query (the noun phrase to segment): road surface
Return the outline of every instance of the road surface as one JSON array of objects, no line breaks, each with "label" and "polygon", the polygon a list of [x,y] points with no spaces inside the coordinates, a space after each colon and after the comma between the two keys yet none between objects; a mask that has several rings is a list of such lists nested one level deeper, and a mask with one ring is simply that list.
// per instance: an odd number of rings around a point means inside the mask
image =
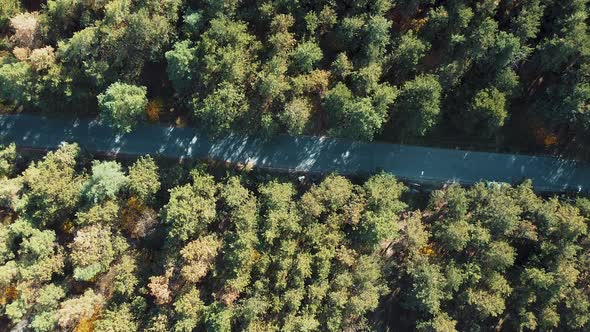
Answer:
[{"label": "road surface", "polygon": [[30,115],[0,115],[0,143],[5,144],[12,142],[23,148],[55,149],[63,142],[75,142],[88,151],[112,154],[149,155],[185,159],[212,159],[233,163],[247,163],[259,168],[308,173],[368,174],[380,171],[390,172],[400,179],[426,185],[438,185],[454,181],[467,186],[483,180],[516,184],[527,178],[532,180],[535,190],[543,192],[569,192],[590,193],[590,163],[543,156],[535,156],[454,150],[381,143],[371,143],[321,137],[279,135],[269,140],[239,135],[232,135],[213,140],[195,128],[177,128],[154,125],[140,125],[131,134],[120,135],[95,120],[78,119],[74,120],[59,119]]}]

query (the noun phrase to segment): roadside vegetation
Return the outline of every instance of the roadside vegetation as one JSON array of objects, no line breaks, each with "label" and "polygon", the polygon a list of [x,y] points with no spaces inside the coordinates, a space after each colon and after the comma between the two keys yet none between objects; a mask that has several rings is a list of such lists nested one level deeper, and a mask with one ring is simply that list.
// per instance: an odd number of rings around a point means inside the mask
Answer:
[{"label": "roadside vegetation", "polygon": [[374,331],[401,330],[438,331],[541,330],[582,331],[590,328],[590,242],[588,236],[590,200],[583,198],[537,196],[527,182],[515,187],[480,183],[468,189],[453,185],[428,193],[414,192],[387,173],[354,180],[335,175],[312,181],[203,164],[183,165],[156,161],[148,155],[131,161],[93,160],[72,143],[33,161],[18,155],[12,145],[0,151],[0,330],[17,326],[34,331]]},{"label": "roadside vegetation", "polygon": [[0,68],[0,96],[4,109],[51,112],[66,116],[99,116],[123,133],[142,121],[161,121],[171,124],[199,126],[217,136],[237,130],[270,136],[282,132],[294,134],[320,134],[364,140],[382,140],[420,144],[507,151],[567,153],[573,156],[587,156],[590,130],[590,36],[588,32],[588,0],[466,1],[405,0],[321,1],[114,0],[106,1],[42,0],[0,0],[1,63]]}]

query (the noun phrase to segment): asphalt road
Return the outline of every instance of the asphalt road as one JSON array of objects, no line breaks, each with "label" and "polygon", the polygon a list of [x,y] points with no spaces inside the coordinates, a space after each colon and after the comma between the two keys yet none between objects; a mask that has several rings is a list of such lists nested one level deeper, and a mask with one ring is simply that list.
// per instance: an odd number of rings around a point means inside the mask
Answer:
[{"label": "asphalt road", "polygon": [[258,138],[239,135],[231,135],[218,139],[212,139],[195,128],[176,128],[153,125],[140,125],[131,134],[120,135],[95,120],[78,119],[74,120],[47,118],[31,115],[0,115],[0,143],[6,144],[12,142],[23,148],[55,149],[63,142],[75,142],[88,151],[112,154],[149,155],[185,159],[212,159],[233,163],[247,163],[260,168],[307,173],[369,174],[380,171],[390,172],[400,179],[421,184],[436,185],[455,181],[467,186],[483,180],[515,184],[527,178],[532,180],[535,190],[543,192],[571,192],[590,193],[590,163],[543,156],[535,156],[454,150],[381,143],[369,143],[323,137],[293,136],[281,135],[266,141]]}]

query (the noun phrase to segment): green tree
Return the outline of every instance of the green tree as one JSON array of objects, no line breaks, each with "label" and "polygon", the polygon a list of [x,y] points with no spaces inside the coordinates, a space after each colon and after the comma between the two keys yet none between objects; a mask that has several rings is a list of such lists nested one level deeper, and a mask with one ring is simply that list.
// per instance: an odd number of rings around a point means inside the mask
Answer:
[{"label": "green tree", "polygon": [[541,20],[545,7],[539,0],[534,0],[523,3],[520,9],[519,15],[514,17],[512,23],[515,33],[520,39],[524,41],[528,39],[533,38],[538,34],[542,22]]},{"label": "green tree", "polygon": [[159,191],[161,186],[158,166],[156,164],[153,159],[149,155],[140,157],[129,169],[129,172],[127,184],[132,194],[136,195],[145,202],[149,202],[154,199],[155,194]]},{"label": "green tree", "polygon": [[127,133],[132,131],[133,127],[145,117],[145,110],[147,105],[146,88],[127,84],[125,83],[117,82],[110,85],[103,93],[99,94],[97,98],[102,119],[116,130],[120,132]]},{"label": "green tree", "polygon": [[3,100],[16,106],[27,105],[34,105],[37,101],[37,95],[35,92],[35,88],[32,68],[27,62],[16,62],[14,63],[3,64],[0,68],[0,98]]},{"label": "green tree", "polygon": [[58,316],[58,324],[63,329],[69,329],[73,328],[83,319],[87,319],[91,318],[98,308],[103,307],[105,299],[102,295],[94,293],[94,290],[87,289],[80,297],[72,298],[62,302],[57,314]]},{"label": "green tree", "polygon": [[495,88],[481,90],[475,95],[472,103],[469,108],[466,124],[469,128],[468,131],[472,133],[477,133],[481,135],[490,135],[495,133],[498,129],[502,127],[508,115],[506,108],[506,98],[504,94]]},{"label": "green tree", "polygon": [[[47,29],[46,34],[53,42],[58,41],[58,52],[66,73],[75,83],[75,97],[85,102],[90,102],[95,90],[102,91],[117,81],[139,82],[148,62],[162,62],[164,53],[173,39],[181,1],[177,0],[162,2],[151,1],[131,2],[125,0],[91,3],[73,3],[67,0],[56,0],[48,2],[46,19]],[[102,52],[92,52],[99,47]]]},{"label": "green tree", "polygon": [[249,34],[247,30],[247,26],[244,22],[232,20],[225,16],[221,16],[210,21],[210,28],[201,35],[201,39],[196,46],[198,51],[200,61],[198,61],[197,74],[196,78],[200,86],[206,87],[207,92],[212,90],[222,82],[226,82],[240,86],[244,83],[249,76],[254,73],[258,65],[256,52],[260,48],[260,44],[253,35]]},{"label": "green tree", "polygon": [[264,103],[280,102],[284,102],[287,92],[292,88],[286,75],[287,71],[287,64],[286,60],[277,57],[276,56],[264,65],[261,71],[258,75],[257,84],[257,90]]},{"label": "green tree", "polygon": [[104,62],[98,62],[92,58],[93,53],[92,50],[100,46],[99,41],[99,31],[97,27],[87,27],[74,33],[70,39],[58,41],[57,56],[64,65],[67,76],[81,85],[81,89],[76,90],[75,93],[81,100],[88,98],[89,91],[85,91],[83,87],[100,86],[104,85],[104,75],[106,70],[104,67]]},{"label": "green tree", "polygon": [[399,114],[402,131],[405,135],[414,136],[423,136],[427,134],[430,129],[438,123],[440,110],[440,101],[442,92],[442,88],[436,76],[432,75],[420,75],[413,80],[405,83],[395,104]]},{"label": "green tree", "polygon": [[41,224],[47,224],[62,220],[74,210],[80,200],[83,181],[81,177],[76,173],[75,168],[79,149],[76,144],[64,144],[57,151],[48,153],[43,160],[33,164],[23,173],[22,179],[25,193],[27,198],[26,203],[26,207],[28,214]]},{"label": "green tree", "polygon": [[195,70],[195,65],[197,62],[196,48],[192,47],[190,41],[184,40],[174,44],[173,49],[166,52],[165,55],[167,62],[167,69],[168,77],[172,83],[176,92],[182,95],[191,92],[190,87],[195,84],[194,80]]},{"label": "green tree", "polygon": [[184,278],[190,282],[197,283],[206,275],[213,266],[214,261],[221,246],[222,242],[214,236],[210,235],[205,235],[187,244],[180,252],[180,253],[184,260],[185,264],[182,268],[181,272]]},{"label": "green tree", "polygon": [[79,230],[70,246],[71,252],[70,257],[74,265],[74,278],[78,280],[91,281],[100,273],[106,272],[117,255],[127,249],[127,244],[124,238],[112,234],[109,228],[101,225],[96,224],[83,228]]},{"label": "green tree", "polygon": [[369,98],[363,98],[345,106],[343,110],[344,123],[340,124],[338,129],[334,129],[333,132],[342,137],[364,140],[372,140],[376,133],[378,133],[387,115],[377,113]]},{"label": "green tree", "polygon": [[137,285],[139,284],[138,271],[138,265],[136,260],[133,256],[125,254],[118,261],[113,267],[112,270],[115,276],[112,284],[114,292],[121,295],[126,296],[130,298],[133,294]]},{"label": "green tree", "polygon": [[364,45],[364,51],[365,55],[363,60],[365,64],[378,63],[383,59],[387,47],[388,47],[391,38],[389,34],[392,24],[392,22],[383,16],[379,15],[375,15],[369,17],[364,28],[364,35],[362,41]]},{"label": "green tree", "polygon": [[280,114],[281,121],[286,128],[288,133],[295,135],[302,134],[304,133],[308,125],[309,119],[311,115],[311,106],[308,100],[303,98],[295,98],[287,104],[286,103],[284,112]]},{"label": "green tree", "polygon": [[91,206],[88,210],[84,211],[78,211],[76,214],[76,223],[81,226],[92,225],[90,224],[100,223],[110,225],[114,224],[117,220],[119,213],[119,207],[116,202],[111,200],[107,200],[100,204],[96,204]]},{"label": "green tree", "polygon": [[392,57],[395,62],[396,70],[403,79],[408,74],[416,71],[419,62],[426,54],[430,47],[430,45],[423,41],[410,30],[409,32],[402,35],[397,46],[393,52]]},{"label": "green tree", "polygon": [[205,308],[205,324],[207,331],[230,332],[231,330],[231,323],[232,313],[231,309],[217,303],[215,303]]},{"label": "green tree", "polygon": [[5,177],[10,177],[14,173],[15,163],[17,155],[16,152],[16,145],[13,143],[5,147],[0,146],[0,178]]},{"label": "green tree", "polygon": [[11,298],[12,302],[3,304],[7,317],[14,322],[18,322],[33,310],[38,312],[46,309],[42,302],[38,302],[44,300],[40,296],[44,292],[43,287],[58,274],[63,274],[64,262],[63,248],[58,245],[56,235],[53,230],[39,230],[27,220],[17,219],[16,221],[1,230],[2,250],[0,273],[0,286],[6,289],[11,289],[16,292]]},{"label": "green tree", "polygon": [[193,287],[187,292],[178,297],[174,304],[174,311],[177,317],[177,320],[174,326],[174,331],[183,332],[188,332],[192,331],[202,322],[205,309],[204,303],[200,298],[200,293],[198,289]]},{"label": "green tree", "polygon": [[401,201],[402,194],[407,190],[405,186],[399,182],[390,174],[383,173],[374,176],[367,180],[363,186],[366,193],[367,207],[364,213],[362,226],[360,227],[364,236],[363,240],[370,245],[375,246],[385,239],[393,239],[397,237],[399,214],[408,206]]},{"label": "green tree", "polygon": [[311,41],[307,41],[302,43],[297,46],[291,55],[292,60],[292,66],[295,68],[296,72],[304,73],[308,73],[313,70],[315,65],[321,60],[323,56],[321,48],[315,43]]},{"label": "green tree", "polygon": [[[274,54],[280,57],[286,57],[293,48],[296,43],[295,35],[288,30],[293,26],[295,19],[290,15],[279,14],[273,18],[271,25],[272,35],[268,37],[268,42],[272,45]],[[293,52],[292,57],[297,57],[296,53],[300,53],[306,49],[312,48],[317,53],[316,45],[311,44],[306,46],[299,45],[297,50]],[[309,56],[305,54],[300,54],[304,57]]]},{"label": "green tree", "polygon": [[21,198],[19,197],[19,193],[22,189],[22,182],[20,178],[14,178],[10,179],[4,178],[0,178],[0,207],[9,210],[16,211],[20,206]]},{"label": "green tree", "polygon": [[17,14],[22,10],[20,2],[16,1],[6,0],[2,0],[0,3],[0,31],[4,33],[7,31],[9,24],[9,19],[13,17]]},{"label": "green tree", "polygon": [[371,140],[380,130],[387,118],[388,105],[392,103],[395,98],[395,92],[391,90],[380,90],[387,94],[379,96],[377,107],[375,107],[371,98],[354,98],[351,92],[343,83],[339,82],[336,86],[327,92],[323,101],[323,106],[327,113],[331,127],[330,132],[337,136],[356,139]]},{"label": "green tree", "polygon": [[123,172],[120,163],[113,161],[93,161],[92,168],[92,173],[90,177],[86,182],[83,189],[84,195],[88,201],[94,204],[97,204],[109,199],[113,200],[117,198],[117,195],[124,186],[128,183],[128,179]]},{"label": "green tree", "polygon": [[216,201],[216,184],[213,178],[209,176],[197,176],[194,180],[194,184],[185,185],[173,188],[170,192],[170,198],[163,211],[163,218],[165,222],[171,226],[170,235],[173,239],[177,238],[181,241],[185,241],[194,236],[203,234],[207,227],[214,219],[216,215],[215,205]]},{"label": "green tree", "polygon": [[563,106],[565,111],[569,113],[579,127],[580,127],[587,131],[590,131],[590,83],[581,83],[576,85],[571,93],[567,96],[563,102]]},{"label": "green tree", "polygon": [[258,242],[257,231],[258,225],[257,204],[257,200],[253,193],[241,185],[239,178],[235,177],[231,177],[223,187],[220,194],[221,201],[224,206],[224,211],[234,228],[228,235],[224,243],[224,249],[223,264],[227,277],[224,291],[230,294],[243,292],[249,284],[251,280],[250,272],[253,268],[255,263],[252,259],[256,254],[256,245]]},{"label": "green tree", "polygon": [[63,288],[54,284],[48,284],[39,290],[37,295],[38,297],[35,304],[35,309],[36,313],[30,324],[31,328],[36,331],[50,331],[55,330],[58,321],[57,314],[57,309],[59,308],[60,302],[65,296],[65,292]]},{"label": "green tree", "polygon": [[345,79],[351,74],[353,69],[353,65],[350,61],[346,53],[339,53],[334,61],[331,66],[331,72],[336,75],[341,80]]},{"label": "green tree", "polygon": [[200,102],[195,102],[194,114],[198,121],[203,124],[206,129],[210,131],[215,135],[219,135],[226,132],[235,127],[237,121],[244,116],[248,109],[247,101],[244,92],[238,87],[226,82],[224,82],[211,94]]},{"label": "green tree", "polygon": [[138,325],[128,305],[122,305],[118,307],[111,310],[107,310],[102,314],[100,319],[95,322],[95,331],[100,332],[113,332],[136,331],[138,330]]}]

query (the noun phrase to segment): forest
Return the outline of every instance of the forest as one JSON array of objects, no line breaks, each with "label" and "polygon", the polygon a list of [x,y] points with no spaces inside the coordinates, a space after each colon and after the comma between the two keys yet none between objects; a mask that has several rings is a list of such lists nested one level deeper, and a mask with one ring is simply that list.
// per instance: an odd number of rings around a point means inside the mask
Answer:
[{"label": "forest", "polygon": [[0,0],[0,96],[2,112],[20,111],[50,113],[62,116],[97,116],[121,132],[130,132],[137,123],[148,121],[179,125],[195,125],[217,136],[236,130],[271,137],[277,133],[326,135],[362,140],[377,140],[468,149],[563,154],[581,158],[590,157],[590,35],[588,31],[589,0],[447,0],[288,0],[22,0]]},{"label": "forest", "polygon": [[480,183],[468,189],[453,184],[428,193],[412,191],[390,174],[381,173],[365,178],[346,178],[335,174],[311,180],[201,162],[178,164],[144,156],[134,160],[94,160],[75,144],[65,144],[41,158],[18,154],[13,144],[0,149],[0,330],[103,332],[162,331],[512,331],[587,331],[590,327],[590,241],[588,235],[590,198],[542,197],[533,192],[529,181],[513,187],[497,183]]},{"label": "forest", "polygon": [[[156,155],[114,158],[94,155],[72,141],[52,151],[33,152],[10,145],[0,146],[0,331],[150,332],[397,331],[590,331],[590,199],[580,196],[539,194],[526,179],[515,185],[485,181],[469,187],[452,184],[417,189],[387,173],[350,176],[279,173],[212,161],[168,160]],[[235,133],[273,138],[277,135],[323,135],[361,141],[376,141],[488,151],[543,154],[590,160],[590,0],[0,0],[0,114],[30,114],[67,118],[97,118],[123,135],[146,123],[197,128],[216,138]]]}]

